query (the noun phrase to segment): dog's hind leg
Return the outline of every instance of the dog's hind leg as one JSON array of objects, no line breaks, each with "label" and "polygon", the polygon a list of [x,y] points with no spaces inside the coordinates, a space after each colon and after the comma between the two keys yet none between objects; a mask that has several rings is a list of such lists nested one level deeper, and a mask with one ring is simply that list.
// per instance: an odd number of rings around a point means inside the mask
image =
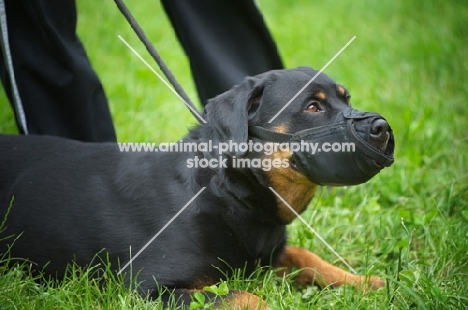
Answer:
[{"label": "dog's hind leg", "polygon": [[232,309],[239,310],[266,310],[268,307],[267,303],[257,296],[244,291],[233,290],[228,293],[228,295],[215,302],[215,309],[224,310],[228,310]]},{"label": "dog's hind leg", "polygon": [[315,254],[305,249],[291,246],[286,246],[284,251],[281,255],[278,263],[274,267],[284,267],[284,269],[279,272],[283,274],[291,272],[292,268],[296,267],[300,270],[294,281],[302,285],[315,284],[323,288],[329,286],[336,287],[345,284],[351,284],[357,288],[366,290],[367,288],[376,289],[383,287],[385,285],[384,281],[379,278],[374,276],[368,277],[352,274],[341,269],[325,261]]},{"label": "dog's hind leg", "polygon": [[[230,290],[227,295],[219,296],[207,291],[196,289],[191,290],[187,289],[176,289],[174,290],[169,290],[160,295],[162,302],[168,306],[184,306],[188,309],[192,302],[199,302],[194,295],[196,293],[201,293],[204,297],[204,301],[206,304],[213,303],[213,309],[220,310],[265,310],[268,308],[267,303],[257,296],[244,291],[234,290]],[[157,296],[150,296],[152,297],[157,298]]]}]

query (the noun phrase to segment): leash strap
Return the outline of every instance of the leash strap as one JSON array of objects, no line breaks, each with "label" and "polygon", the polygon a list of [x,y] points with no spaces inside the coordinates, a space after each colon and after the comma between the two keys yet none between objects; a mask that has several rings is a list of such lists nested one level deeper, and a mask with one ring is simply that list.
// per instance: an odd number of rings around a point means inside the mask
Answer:
[{"label": "leash strap", "polygon": [[10,79],[11,89],[13,100],[12,104],[18,121],[18,125],[20,128],[20,132],[23,132],[25,134],[29,134],[28,130],[25,112],[23,107],[16,80],[13,66],[12,55],[10,49],[9,39],[7,25],[7,15],[4,1],[2,0],[0,2],[0,33],[1,47],[4,58],[6,73]]},{"label": "leash strap", "polygon": [[190,105],[191,109],[189,109],[193,116],[200,122],[199,116],[193,111],[198,111],[193,103],[180,85],[155,48],[148,39],[144,31],[139,25],[127,7],[122,0],[114,0],[117,6],[139,38],[146,48],[149,53],[157,63],[160,69],[164,74],[172,85],[177,93]]}]

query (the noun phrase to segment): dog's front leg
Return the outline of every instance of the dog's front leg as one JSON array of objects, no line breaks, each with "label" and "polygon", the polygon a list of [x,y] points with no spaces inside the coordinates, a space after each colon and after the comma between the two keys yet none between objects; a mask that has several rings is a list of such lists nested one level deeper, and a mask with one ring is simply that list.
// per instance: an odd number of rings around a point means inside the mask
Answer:
[{"label": "dog's front leg", "polygon": [[292,246],[286,246],[284,251],[281,255],[278,264],[274,267],[281,267],[285,268],[280,271],[280,275],[291,272],[292,268],[295,267],[299,269],[299,274],[293,279],[298,283],[302,285],[315,284],[323,288],[329,286],[336,287],[345,284],[351,284],[357,288],[361,289],[365,289],[369,288],[373,289],[377,289],[384,286],[385,282],[378,277],[372,276],[367,278],[364,276],[351,274],[325,261],[315,254],[305,249]]}]

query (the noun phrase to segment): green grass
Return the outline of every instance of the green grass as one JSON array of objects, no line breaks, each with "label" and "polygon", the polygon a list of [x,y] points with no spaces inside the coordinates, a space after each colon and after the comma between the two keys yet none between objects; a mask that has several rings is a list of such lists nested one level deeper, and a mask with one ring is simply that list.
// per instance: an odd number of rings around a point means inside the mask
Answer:
[{"label": "green grass", "polygon": [[[468,303],[468,115],[466,111],[468,96],[468,3],[464,1],[356,1],[260,0],[259,4],[273,33],[287,67],[308,65],[319,69],[347,42],[356,34],[356,40],[324,71],[351,90],[354,108],[377,111],[386,117],[392,126],[396,139],[395,164],[364,185],[346,188],[321,189],[303,216],[358,272],[380,275],[388,280],[388,287],[377,292],[363,294],[348,287],[336,290],[297,287],[287,278],[277,278],[269,271],[256,274],[245,281],[236,276],[228,281],[229,289],[244,289],[263,297],[273,309],[410,309],[464,309]],[[79,0],[79,32],[95,68],[105,87],[120,141],[174,142],[197,123],[184,106],[116,37],[120,34],[152,64],[143,47],[111,1]],[[144,300],[108,275],[106,286],[102,288],[79,273],[60,283],[37,284],[27,273],[18,269],[7,270],[1,267],[0,272],[0,309],[160,309],[159,303]],[[186,59],[160,6],[158,1],[138,1],[128,5],[192,99],[197,98]],[[310,249],[339,266],[344,266],[299,220],[289,227],[289,242]],[[0,99],[0,132],[16,132],[11,111],[3,95]]]}]

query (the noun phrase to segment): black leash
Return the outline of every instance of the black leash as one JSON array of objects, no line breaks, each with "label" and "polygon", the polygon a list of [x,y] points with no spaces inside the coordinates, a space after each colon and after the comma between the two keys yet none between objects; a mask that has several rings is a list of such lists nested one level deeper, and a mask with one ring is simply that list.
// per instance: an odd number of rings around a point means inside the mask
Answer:
[{"label": "black leash", "polygon": [[122,0],[114,0],[119,9],[131,26],[141,41],[145,46],[147,50],[156,62],[161,70],[173,86],[175,90],[179,95],[189,106],[190,111],[200,123],[200,121],[206,122],[200,116],[197,109],[183,89],[180,85],[155,48],[148,39],[146,35]]}]

